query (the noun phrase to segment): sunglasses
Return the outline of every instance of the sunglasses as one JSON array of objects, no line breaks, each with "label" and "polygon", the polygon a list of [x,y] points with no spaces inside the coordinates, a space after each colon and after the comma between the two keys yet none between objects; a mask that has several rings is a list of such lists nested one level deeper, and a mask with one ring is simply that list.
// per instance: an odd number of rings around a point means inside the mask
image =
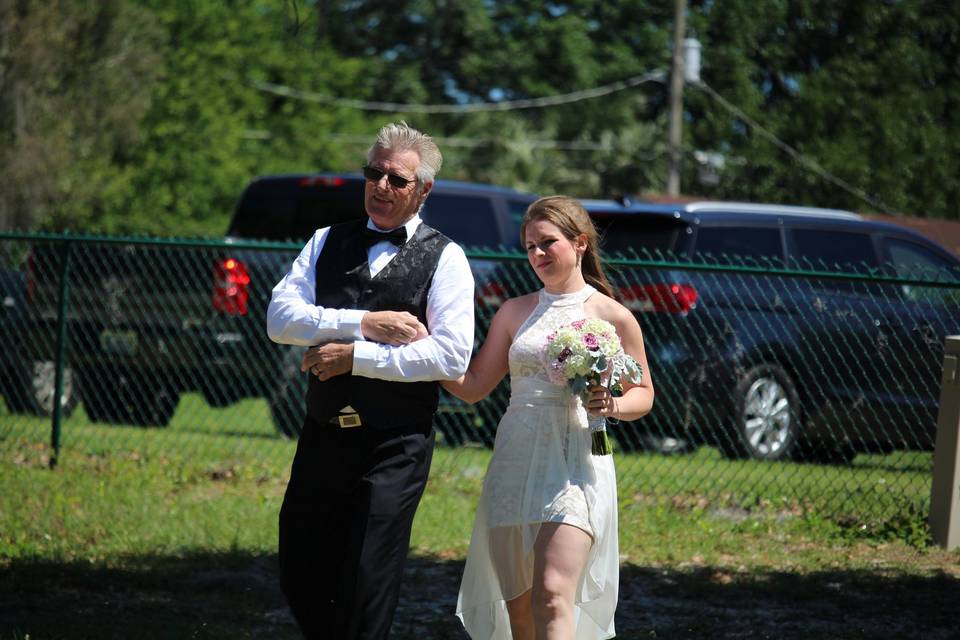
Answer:
[{"label": "sunglasses", "polygon": [[417,179],[409,179],[390,173],[381,170],[370,166],[364,166],[362,172],[365,179],[374,183],[378,183],[385,174],[390,185],[398,189],[406,188],[411,182],[415,182]]}]

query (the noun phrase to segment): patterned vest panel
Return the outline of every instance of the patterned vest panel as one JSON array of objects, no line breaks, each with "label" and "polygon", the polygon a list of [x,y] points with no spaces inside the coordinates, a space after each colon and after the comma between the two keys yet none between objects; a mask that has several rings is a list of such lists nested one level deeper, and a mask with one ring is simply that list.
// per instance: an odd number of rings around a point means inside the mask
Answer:
[{"label": "patterned vest panel", "polygon": [[[428,292],[442,252],[450,240],[425,224],[420,224],[412,237],[405,242],[391,261],[375,276],[371,278],[367,258],[368,250],[361,233],[367,220],[332,225],[316,264],[316,303],[322,307],[352,309],[406,311],[417,317],[429,329],[426,314]],[[376,428],[394,428],[425,425],[431,422],[438,405],[439,383],[434,381],[412,382],[395,382],[345,374],[323,381],[310,374],[307,397],[307,412],[310,418],[322,424],[327,422],[345,406],[352,406],[359,414],[364,425]]]}]

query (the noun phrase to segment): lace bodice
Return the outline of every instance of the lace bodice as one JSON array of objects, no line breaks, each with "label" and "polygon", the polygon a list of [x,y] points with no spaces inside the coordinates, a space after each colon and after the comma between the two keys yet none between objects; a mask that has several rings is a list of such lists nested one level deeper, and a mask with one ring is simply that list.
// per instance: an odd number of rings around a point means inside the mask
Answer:
[{"label": "lace bodice", "polygon": [[550,294],[544,289],[540,289],[538,305],[521,326],[509,350],[509,369],[512,380],[526,377],[549,382],[544,355],[546,350],[547,337],[558,328],[585,317],[584,302],[596,291],[592,286],[588,285],[576,292],[563,294]]}]

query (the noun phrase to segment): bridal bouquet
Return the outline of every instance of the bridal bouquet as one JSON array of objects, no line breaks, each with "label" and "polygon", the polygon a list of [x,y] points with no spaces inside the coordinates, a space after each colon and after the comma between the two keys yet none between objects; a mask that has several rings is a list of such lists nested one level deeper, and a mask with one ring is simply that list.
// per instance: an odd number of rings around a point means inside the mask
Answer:
[{"label": "bridal bouquet", "polygon": [[[589,387],[605,383],[614,395],[622,394],[622,381],[638,384],[642,379],[643,372],[640,363],[623,351],[620,340],[612,323],[598,319],[585,319],[575,321],[558,329],[547,337],[546,362],[549,379],[556,384],[567,384],[573,393],[581,397],[585,406],[589,399]],[[609,455],[612,450],[606,431],[604,417],[589,416],[593,455]]]}]

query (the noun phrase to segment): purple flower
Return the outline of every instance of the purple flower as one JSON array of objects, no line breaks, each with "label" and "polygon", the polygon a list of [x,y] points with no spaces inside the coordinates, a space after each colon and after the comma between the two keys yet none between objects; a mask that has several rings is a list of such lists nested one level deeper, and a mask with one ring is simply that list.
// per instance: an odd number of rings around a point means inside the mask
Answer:
[{"label": "purple flower", "polygon": [[596,336],[592,333],[588,333],[583,336],[583,342],[586,347],[590,350],[594,351],[599,349],[599,342]]},{"label": "purple flower", "polygon": [[556,360],[560,363],[564,362],[572,353],[572,350],[568,347],[564,347],[564,349],[559,353]]}]

